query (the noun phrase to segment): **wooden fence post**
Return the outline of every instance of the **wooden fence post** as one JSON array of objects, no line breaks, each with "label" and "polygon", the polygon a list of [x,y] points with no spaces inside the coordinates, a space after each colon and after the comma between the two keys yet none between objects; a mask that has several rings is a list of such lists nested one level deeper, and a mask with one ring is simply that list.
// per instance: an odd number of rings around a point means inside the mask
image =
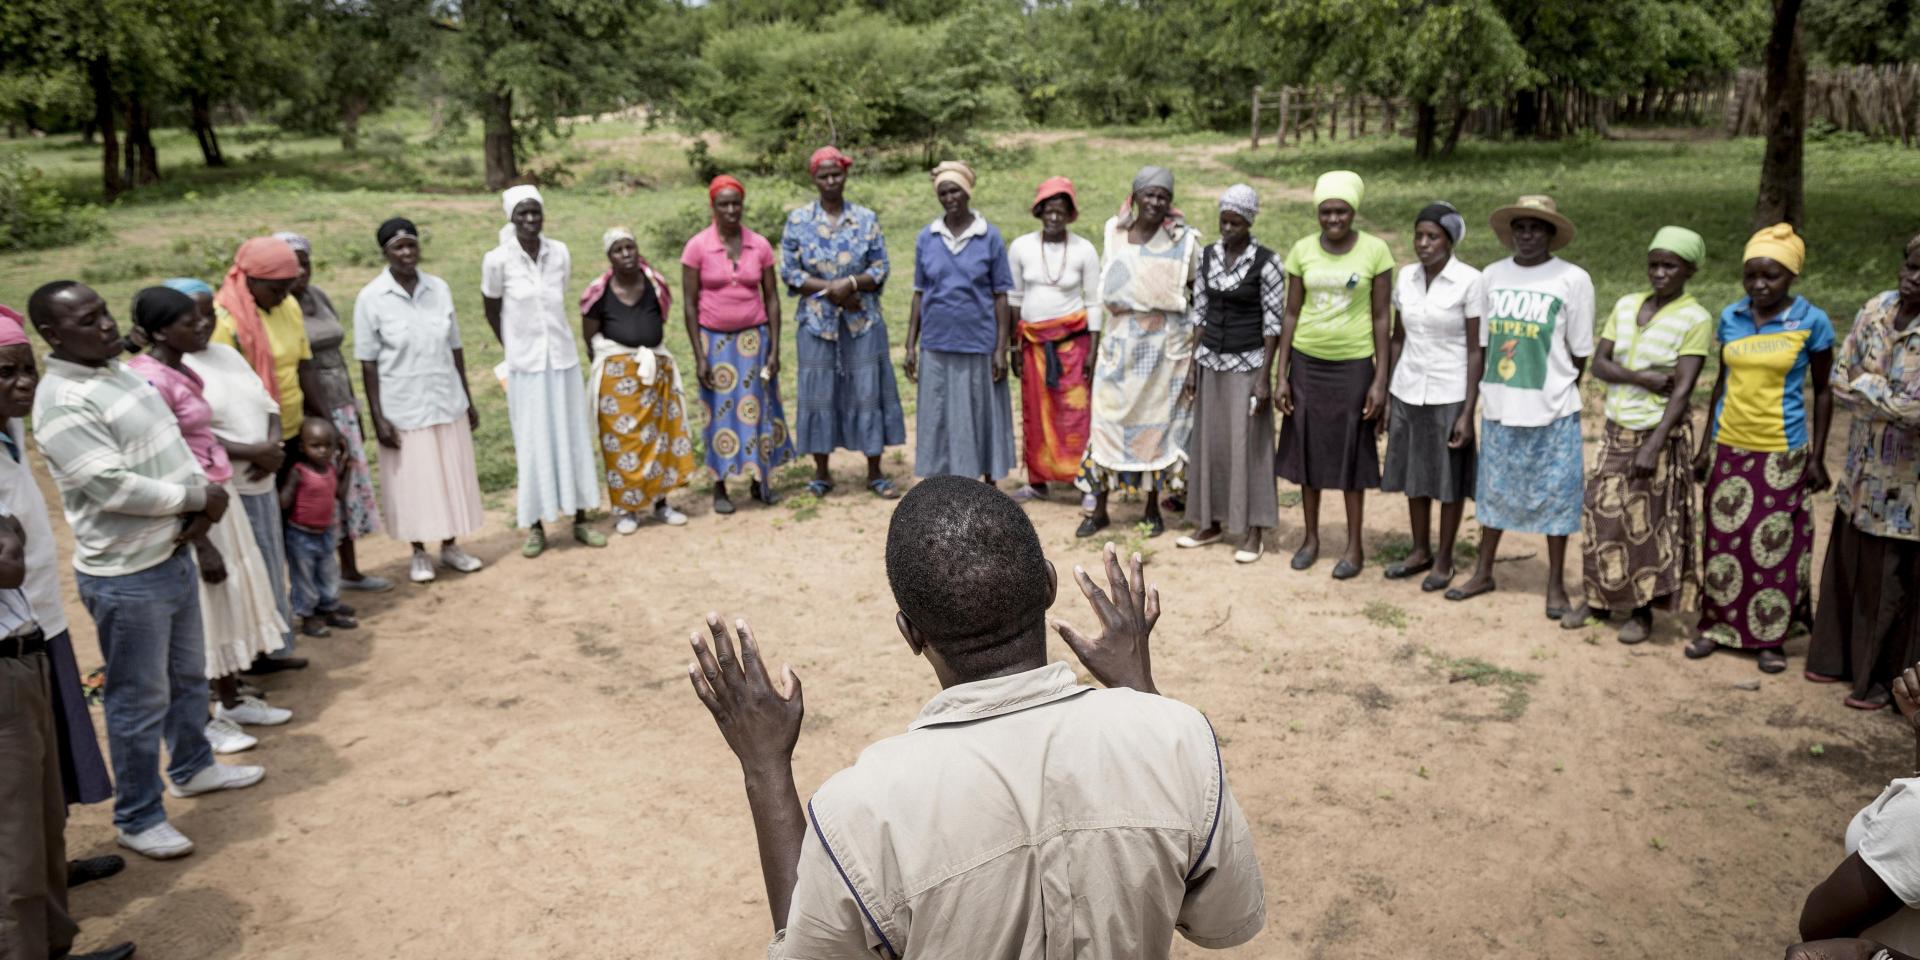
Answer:
[{"label": "wooden fence post", "polygon": [[1256,83],[1252,89],[1251,124],[1251,149],[1257,149],[1259,144],[1260,130],[1260,116],[1262,87]]},{"label": "wooden fence post", "polygon": [[1283,87],[1281,91],[1279,108],[1280,114],[1280,126],[1276,140],[1276,149],[1286,147],[1287,137],[1292,118],[1292,106],[1291,101],[1292,87]]}]

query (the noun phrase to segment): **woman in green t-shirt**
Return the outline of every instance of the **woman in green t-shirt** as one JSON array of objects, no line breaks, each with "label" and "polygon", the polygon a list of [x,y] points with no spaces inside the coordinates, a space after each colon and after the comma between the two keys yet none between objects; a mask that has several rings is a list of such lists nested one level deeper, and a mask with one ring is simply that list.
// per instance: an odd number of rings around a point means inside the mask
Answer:
[{"label": "woman in green t-shirt", "polygon": [[1338,580],[1356,576],[1363,561],[1362,526],[1365,490],[1380,487],[1380,468],[1375,439],[1386,409],[1388,365],[1375,362],[1389,350],[1393,257],[1385,242],[1352,226],[1365,190],[1360,176],[1350,171],[1333,171],[1320,176],[1313,193],[1321,232],[1295,243],[1284,262],[1288,276],[1287,303],[1277,356],[1280,376],[1273,402],[1284,417],[1276,460],[1278,475],[1303,487],[1304,536],[1291,564],[1298,571],[1315,564],[1320,547],[1318,523],[1321,490],[1340,490],[1345,501],[1348,540],[1332,575]]}]

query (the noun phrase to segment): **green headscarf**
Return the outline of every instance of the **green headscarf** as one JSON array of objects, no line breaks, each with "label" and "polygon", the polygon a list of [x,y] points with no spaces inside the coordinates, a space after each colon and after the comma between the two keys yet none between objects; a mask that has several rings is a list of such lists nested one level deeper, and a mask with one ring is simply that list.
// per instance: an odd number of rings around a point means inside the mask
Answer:
[{"label": "green headscarf", "polygon": [[1654,236],[1648,248],[1649,252],[1656,250],[1665,250],[1696,266],[1702,265],[1705,250],[1703,238],[1697,233],[1691,230],[1676,226],[1662,226]]}]

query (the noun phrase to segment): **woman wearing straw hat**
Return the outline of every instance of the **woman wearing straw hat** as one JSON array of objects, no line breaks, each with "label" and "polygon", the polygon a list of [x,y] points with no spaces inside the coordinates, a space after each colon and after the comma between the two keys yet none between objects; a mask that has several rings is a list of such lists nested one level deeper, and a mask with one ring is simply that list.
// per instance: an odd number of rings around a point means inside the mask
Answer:
[{"label": "woman wearing straw hat", "polygon": [[1583,495],[1579,381],[1593,348],[1595,302],[1592,280],[1584,269],[1553,255],[1574,240],[1576,228],[1548,196],[1532,195],[1492,212],[1490,226],[1513,256],[1490,265],[1483,272],[1488,311],[1480,334],[1486,357],[1481,392],[1482,429],[1476,479],[1476,514],[1482,528],[1476,570],[1467,583],[1446,592],[1447,600],[1465,600],[1497,589],[1492,570],[1503,533],[1509,530],[1547,535],[1549,570],[1545,593],[1545,616],[1560,621],[1570,604],[1563,577],[1568,537],[1580,528]]},{"label": "woman wearing straw hat", "polygon": [[[1698,635],[1683,651],[1691,659],[1706,657],[1722,646],[1756,651],[1760,671],[1778,674],[1787,667],[1781,648],[1789,634],[1811,631],[1813,520],[1808,500],[1831,485],[1824,461],[1832,410],[1831,377],[1835,332],[1827,314],[1791,289],[1804,268],[1806,246],[1790,225],[1776,224],[1754,233],[1744,251],[1743,286],[1748,296],[1725,308],[1719,317],[1720,371],[1715,384],[1710,429],[1694,461],[1696,475],[1706,483],[1703,564],[1704,597]],[[1811,418],[1803,398],[1809,380],[1815,393]]]},{"label": "woman wearing straw hat", "polygon": [[1096,354],[1103,316],[1099,287],[1100,264],[1098,251],[1091,242],[1068,230],[1079,214],[1077,195],[1071,179],[1057,176],[1046,179],[1037,189],[1031,212],[1041,223],[1041,229],[1018,237],[1008,245],[1008,260],[1013,286],[1008,298],[1017,341],[1013,372],[1022,379],[1023,449],[1029,484],[1014,493],[1015,500],[1047,499],[1049,483],[1072,483],[1086,449],[1090,424],[1090,359]]},{"label": "woman wearing straw hat", "polygon": [[1686,284],[1704,258],[1704,242],[1697,232],[1669,225],[1657,231],[1647,251],[1648,290],[1621,297],[1605,321],[1592,362],[1594,376],[1607,384],[1604,433],[1597,461],[1587,482],[1583,526],[1583,578],[1585,602],[1569,609],[1562,627],[1577,629],[1604,621],[1616,609],[1632,611],[1617,635],[1620,643],[1637,644],[1650,637],[1654,605],[1677,611],[1694,609],[1699,593],[1697,550],[1694,540],[1694,484],[1689,463],[1694,447],[1689,401],[1712,342],[1713,316],[1686,292]]},{"label": "woman wearing straw hat", "polygon": [[1295,571],[1310,568],[1318,558],[1321,491],[1342,492],[1347,523],[1347,542],[1332,577],[1345,580],[1358,574],[1363,560],[1364,491],[1381,485],[1376,436],[1387,405],[1387,375],[1390,344],[1393,255],[1384,241],[1353,227],[1365,189],[1360,176],[1348,170],[1323,173],[1314,187],[1314,203],[1321,231],[1294,243],[1286,259],[1286,273],[1296,281],[1288,284],[1286,315],[1278,346],[1279,383],[1273,401],[1284,417],[1275,464],[1279,476],[1303,487],[1304,539],[1290,562]]},{"label": "woman wearing straw hat", "polygon": [[945,213],[923,228],[916,240],[914,280],[903,368],[908,379],[918,384],[915,476],[955,475],[977,477],[991,484],[1013,469],[1012,418],[1007,376],[1009,331],[1007,295],[1013,286],[1001,232],[970,207],[976,174],[966,163],[945,160],[931,171],[934,192]]},{"label": "woman wearing straw hat", "polygon": [[1288,286],[1280,256],[1252,238],[1252,224],[1258,212],[1258,195],[1245,183],[1228,187],[1219,201],[1220,240],[1203,251],[1190,315],[1199,337],[1194,349],[1194,375],[1186,389],[1193,398],[1194,430],[1188,445],[1190,475],[1187,514],[1198,530],[1175,542],[1181,548],[1205,547],[1227,535],[1245,538],[1233,556],[1236,563],[1256,563],[1264,553],[1264,533],[1277,525],[1277,497],[1269,453],[1273,449],[1272,368],[1283,325]]}]

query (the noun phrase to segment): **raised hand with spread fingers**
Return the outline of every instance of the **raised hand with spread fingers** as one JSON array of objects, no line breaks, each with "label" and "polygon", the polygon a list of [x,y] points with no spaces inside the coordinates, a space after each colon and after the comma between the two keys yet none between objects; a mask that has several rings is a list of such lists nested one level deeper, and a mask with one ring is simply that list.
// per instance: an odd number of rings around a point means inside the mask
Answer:
[{"label": "raised hand with spread fingers", "polygon": [[1109,687],[1125,687],[1147,693],[1159,693],[1152,680],[1149,637],[1161,613],[1158,591],[1145,583],[1143,559],[1137,552],[1131,556],[1131,580],[1123,571],[1115,546],[1109,541],[1103,551],[1109,590],[1099,588],[1082,567],[1075,566],[1075,579],[1100,622],[1102,632],[1090,639],[1061,619],[1051,618],[1052,626],[1097,680]]}]

